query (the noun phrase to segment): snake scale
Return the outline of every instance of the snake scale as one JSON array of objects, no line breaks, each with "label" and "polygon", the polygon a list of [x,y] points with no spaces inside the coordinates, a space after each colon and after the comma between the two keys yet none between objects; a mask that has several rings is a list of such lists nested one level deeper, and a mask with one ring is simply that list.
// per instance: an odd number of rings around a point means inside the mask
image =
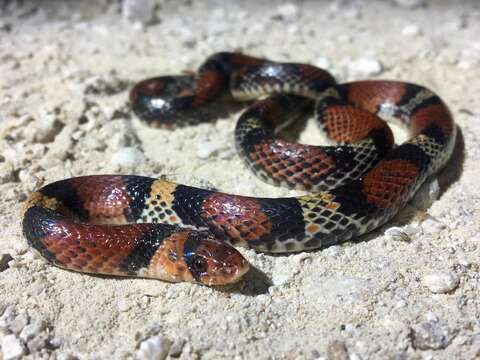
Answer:
[{"label": "snake scale", "polygon": [[[309,191],[307,195],[297,197],[259,198],[236,195],[177,184],[165,180],[131,175],[100,175],[71,178],[49,184],[31,194],[24,207],[23,232],[30,245],[56,266],[80,272],[157,278],[169,281],[188,281],[211,285],[234,283],[248,271],[250,265],[232,245],[243,245],[261,252],[280,253],[316,249],[338,243],[369,232],[390,220],[412,197],[426,179],[443,167],[452,154],[456,135],[456,127],[448,108],[438,96],[426,88],[415,84],[393,81],[362,81],[338,84],[328,72],[306,64],[282,63],[235,53],[221,52],[211,56],[192,74],[151,78],[138,83],[129,93],[133,113],[151,126],[169,128],[196,124],[209,118],[215,105],[226,99],[245,101],[254,100],[241,115],[235,129],[236,148],[246,164],[258,177],[270,183]],[[303,145],[276,137],[278,128],[312,112],[321,129],[334,145],[328,146]],[[400,122],[409,131],[409,139],[398,146],[394,146],[393,135],[384,120]]]}]

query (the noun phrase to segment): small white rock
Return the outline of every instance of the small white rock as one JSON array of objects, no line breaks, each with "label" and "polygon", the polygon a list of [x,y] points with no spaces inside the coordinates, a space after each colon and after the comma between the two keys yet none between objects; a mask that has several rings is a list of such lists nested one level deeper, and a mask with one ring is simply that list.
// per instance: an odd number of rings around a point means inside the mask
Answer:
[{"label": "small white rock", "polygon": [[437,350],[444,349],[448,346],[458,333],[459,330],[455,328],[451,328],[440,322],[427,322],[429,321],[412,326],[412,344],[415,349],[426,350]]},{"label": "small white rock", "polygon": [[42,331],[45,327],[45,323],[42,321],[36,321],[35,323],[29,324],[24,327],[20,333],[20,338],[25,342],[29,341],[30,340],[42,332]]},{"label": "small white rock", "polygon": [[197,157],[202,159],[206,159],[218,152],[220,148],[219,144],[213,143],[214,142],[209,142],[203,141],[205,142],[199,142],[196,146],[196,153]]},{"label": "small white rock", "polygon": [[283,259],[278,259],[278,260],[275,265],[272,274],[272,281],[273,285],[277,286],[281,286],[284,285],[291,279],[292,275],[292,269],[286,261],[282,258]]},{"label": "small white rock", "polygon": [[333,245],[335,246],[331,246],[322,251],[323,254],[329,257],[334,258],[338,257],[339,256],[344,252],[342,247],[339,245]]},{"label": "small white rock", "polygon": [[225,10],[222,8],[218,8],[214,10],[213,11],[211,15],[212,16],[219,19],[225,19]]},{"label": "small white rock", "polygon": [[161,336],[155,336],[147,339],[142,342],[137,353],[137,358],[141,360],[162,360],[166,358],[172,344],[171,340],[165,337]]},{"label": "small white rock", "polygon": [[116,151],[112,156],[112,163],[121,166],[129,166],[131,167],[137,165],[145,160],[144,154],[138,148],[134,147],[125,147]]},{"label": "small white rock", "polygon": [[153,23],[155,19],[155,13],[154,9],[155,5],[155,1],[151,0],[122,0],[122,14],[124,18],[138,22],[139,22],[143,25],[147,25]]},{"label": "small white rock", "polygon": [[434,272],[427,275],[423,277],[423,282],[426,287],[433,293],[447,293],[452,291],[456,289],[459,284],[459,277],[455,274],[451,272]]},{"label": "small white rock", "polygon": [[441,230],[445,229],[446,225],[444,223],[440,222],[434,218],[428,218],[422,222],[421,226],[424,232],[427,233],[431,234],[440,232]]},{"label": "small white rock", "polygon": [[366,57],[364,58],[358,58],[347,63],[347,70],[351,75],[356,76],[365,76],[376,75],[382,73],[383,67],[379,60],[374,58]]},{"label": "small white rock", "polygon": [[451,29],[453,31],[458,31],[467,27],[468,25],[467,17],[465,16],[460,16],[449,23],[447,24],[447,28]]},{"label": "small white rock", "polygon": [[409,37],[415,37],[421,34],[421,30],[419,26],[415,24],[409,24],[411,25],[406,25],[402,30],[402,35]]},{"label": "small white rock", "polygon": [[330,69],[331,67],[331,61],[326,57],[319,57],[316,62],[315,65],[320,68],[323,69]]},{"label": "small white rock", "polygon": [[388,241],[395,241],[410,242],[411,240],[410,235],[405,232],[403,228],[393,226],[395,227],[391,227],[386,230],[385,230],[384,234]]},{"label": "small white rock", "polygon": [[23,169],[19,171],[18,176],[20,181],[25,187],[28,191],[32,191],[39,187],[41,180],[36,176],[30,173],[28,170]]},{"label": "small white rock", "polygon": [[291,35],[295,35],[298,34],[299,30],[299,28],[297,24],[292,24],[287,27],[287,33]]},{"label": "small white rock", "polygon": [[255,23],[250,26],[248,30],[249,32],[250,33],[262,33],[264,32],[266,27],[264,23],[262,23],[258,22],[260,23]]},{"label": "small white rock", "polygon": [[2,338],[1,347],[3,356],[3,360],[9,360],[18,359],[22,356],[26,354],[26,349],[24,345],[18,337],[14,333],[6,336]]},{"label": "small white rock", "polygon": [[130,304],[124,299],[120,299],[117,303],[117,307],[120,312],[125,312],[129,310],[130,308]]},{"label": "small white rock", "polygon": [[9,325],[9,329],[13,332],[17,334],[19,334],[23,329],[29,322],[29,317],[25,314],[18,314],[12,321]]},{"label": "small white rock", "polygon": [[348,9],[347,9],[342,12],[343,16],[344,16],[347,18],[354,19],[358,19],[362,17],[362,14],[359,8],[353,7]]},{"label": "small white rock", "polygon": [[430,311],[426,313],[425,317],[428,322],[432,322],[435,323],[439,321],[438,317],[432,312]]},{"label": "small white rock", "polygon": [[297,18],[299,14],[299,10],[298,6],[293,3],[287,3],[283,5],[276,9],[275,16],[278,17],[283,20],[288,21],[292,21],[296,19]]},{"label": "small white rock", "polygon": [[353,41],[353,37],[351,35],[347,34],[340,34],[337,38],[338,43],[346,44],[347,43],[351,43]]},{"label": "small white rock", "polygon": [[8,306],[0,317],[0,329],[8,329],[10,325],[13,321],[15,318],[15,308],[12,306]]},{"label": "small white rock", "polygon": [[50,345],[54,348],[56,349],[61,347],[64,343],[65,342],[63,338],[59,337],[52,337],[49,341]]},{"label": "small white rock", "polygon": [[264,306],[271,302],[271,298],[268,296],[264,294],[259,294],[261,295],[256,296],[256,302]]},{"label": "small white rock", "polygon": [[305,252],[301,252],[303,253],[296,254],[289,257],[291,263],[292,262],[294,264],[300,264],[306,262],[311,259],[311,253]]}]

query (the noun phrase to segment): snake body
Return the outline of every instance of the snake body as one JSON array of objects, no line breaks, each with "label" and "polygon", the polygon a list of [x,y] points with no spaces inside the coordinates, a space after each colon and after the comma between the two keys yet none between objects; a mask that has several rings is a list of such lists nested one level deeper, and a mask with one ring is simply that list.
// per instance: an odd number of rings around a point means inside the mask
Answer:
[{"label": "snake body", "polygon": [[[325,71],[306,64],[279,63],[234,53],[218,53],[210,57],[194,75],[151,78],[138,83],[129,94],[132,108],[137,115],[152,126],[170,128],[198,123],[211,114],[209,108],[225,96],[245,101],[265,95],[271,96],[254,103],[241,115],[235,130],[236,147],[246,164],[257,176],[270,183],[312,191],[303,197],[259,198],[236,195],[177,184],[165,180],[136,176],[102,175],[67,179],[47,185],[33,194],[27,202],[23,225],[26,239],[49,260],[61,267],[86,272],[155,277],[172,281],[194,281],[206,284],[223,284],[237,281],[248,269],[247,261],[231,245],[243,245],[261,252],[293,252],[322,248],[369,232],[391,219],[414,195],[425,180],[443,167],[452,154],[457,130],[448,108],[436,94],[422,86],[397,81],[363,81],[339,84]],[[285,122],[301,116],[312,109],[321,129],[336,146],[306,146],[277,138],[274,131]],[[395,148],[391,131],[382,119],[400,121],[409,131],[409,139]]]}]

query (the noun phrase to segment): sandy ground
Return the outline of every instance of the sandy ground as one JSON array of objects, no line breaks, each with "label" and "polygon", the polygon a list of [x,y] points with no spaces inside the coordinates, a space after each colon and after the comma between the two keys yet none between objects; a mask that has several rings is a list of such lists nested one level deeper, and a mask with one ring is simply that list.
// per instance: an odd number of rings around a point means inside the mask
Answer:
[{"label": "sandy ground", "polygon": [[[480,236],[478,176],[480,156],[480,6],[476,1],[397,1],[307,1],[295,3],[252,1],[184,1],[156,2],[154,17],[121,7],[119,2],[105,1],[68,7],[68,2],[0,2],[0,347],[0,358],[115,359],[223,359],[480,359]],[[273,196],[299,193],[263,184],[245,168],[233,149],[233,132],[236,114],[213,123],[172,131],[150,129],[131,116],[127,104],[128,90],[136,80],[155,75],[176,73],[197,67],[210,53],[222,50],[237,50],[278,60],[305,62],[328,68],[341,81],[368,78],[390,78],[419,82],[438,92],[448,103],[461,132],[453,160],[439,178],[428,185],[422,198],[410,207],[408,222],[395,221],[359,241],[331,247],[322,251],[275,257],[247,251],[242,252],[259,270],[231,289],[221,290],[189,284],[171,284],[150,280],[90,276],[61,270],[50,265],[28,248],[20,229],[20,207],[29,192],[47,182],[77,175],[113,173],[167,176],[182,183],[208,186],[245,195]],[[299,140],[315,144],[318,134],[314,124],[309,124]],[[425,210],[412,211],[425,202],[434,202]]]}]

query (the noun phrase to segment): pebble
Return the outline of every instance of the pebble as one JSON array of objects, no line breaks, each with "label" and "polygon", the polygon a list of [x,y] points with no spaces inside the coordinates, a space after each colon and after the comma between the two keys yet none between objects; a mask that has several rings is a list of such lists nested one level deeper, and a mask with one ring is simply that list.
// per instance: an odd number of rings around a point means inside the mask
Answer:
[{"label": "pebble", "polygon": [[352,60],[347,63],[347,70],[350,75],[358,77],[364,77],[373,75],[377,75],[381,73],[383,69],[383,67],[380,61],[374,58],[368,57],[359,58]]},{"label": "pebble", "polygon": [[426,313],[425,317],[428,322],[432,322],[435,323],[439,321],[438,317],[432,312],[430,311]]},{"label": "pebble", "polygon": [[29,317],[24,314],[20,314],[14,317],[14,318],[9,325],[9,329],[14,332],[14,333],[19,334],[23,329],[29,322]]},{"label": "pebble", "polygon": [[68,155],[72,148],[72,138],[71,136],[74,131],[76,127],[76,124],[72,123],[65,126],[59,133],[56,137],[49,151],[49,156],[58,160],[63,161],[68,157]]},{"label": "pebble", "polygon": [[4,337],[1,342],[1,347],[3,356],[3,360],[11,360],[18,359],[22,356],[26,354],[26,349],[24,345],[21,341],[17,336],[13,334],[9,334]]},{"label": "pebble", "polygon": [[333,258],[337,258],[338,257],[344,253],[344,249],[339,245],[334,245],[332,246],[331,246],[322,251],[322,253],[326,256]]},{"label": "pebble", "polygon": [[12,321],[14,320],[15,316],[15,308],[12,306],[8,306],[3,312],[3,313],[0,317],[0,329],[8,329],[9,326]]},{"label": "pebble", "polygon": [[141,360],[162,360],[166,358],[173,343],[168,338],[161,336],[154,336],[145,340],[141,343],[137,352],[137,358]]},{"label": "pebble", "polygon": [[196,146],[196,156],[201,159],[206,159],[215,154],[216,154],[221,147],[218,143],[203,141],[204,142],[199,142]]},{"label": "pebble", "polygon": [[127,300],[123,299],[120,299],[117,303],[117,307],[120,312],[125,312],[129,310],[130,309],[130,305]]},{"label": "pebble", "polygon": [[419,26],[415,24],[409,24],[411,25],[406,25],[402,30],[402,35],[409,37],[415,37],[419,35],[421,35],[421,30]]},{"label": "pebble", "polygon": [[456,289],[459,284],[460,279],[455,273],[451,272],[434,272],[424,276],[422,280],[424,285],[433,293],[439,294],[443,293],[447,293],[452,291]]},{"label": "pebble", "polygon": [[140,23],[142,25],[149,25],[154,23],[156,19],[155,14],[155,1],[147,0],[122,0],[122,16],[127,19]]},{"label": "pebble", "polygon": [[29,171],[23,169],[19,171],[18,176],[21,183],[25,186],[26,190],[31,191],[32,191],[38,188],[41,182],[41,180],[37,177],[29,172]]},{"label": "pebble", "polygon": [[111,159],[113,164],[118,165],[124,167],[132,167],[137,165],[141,163],[146,159],[142,151],[135,147],[125,147],[119,149],[113,154]]},{"label": "pebble", "polygon": [[444,223],[440,222],[434,218],[430,217],[425,220],[421,223],[422,230],[426,233],[437,233],[446,228],[446,226]]},{"label": "pebble", "polygon": [[275,18],[289,22],[295,20],[299,15],[299,10],[298,6],[293,3],[286,3],[277,8],[275,12],[274,17]]},{"label": "pebble", "polygon": [[445,26],[453,31],[458,31],[467,27],[468,25],[467,17],[465,16],[460,16],[452,21]]},{"label": "pebble", "polygon": [[27,342],[32,339],[36,336],[40,334],[45,327],[45,323],[42,321],[36,321],[32,323],[25,326],[20,333],[20,338],[25,342]]},{"label": "pebble", "polygon": [[352,43],[353,41],[353,37],[351,35],[347,34],[340,34],[337,38],[337,40],[338,42],[343,44]]},{"label": "pebble", "polygon": [[0,253],[0,272],[2,272],[8,269],[9,267],[8,263],[12,260],[13,260],[13,258],[10,254],[6,253],[2,253],[1,255]]},{"label": "pebble", "polygon": [[46,347],[48,339],[48,334],[44,332],[38,334],[33,338],[27,342],[27,347],[30,352],[36,352],[40,351]]},{"label": "pebble", "polygon": [[276,261],[273,271],[272,276],[272,281],[273,285],[278,286],[284,285],[285,284],[289,281],[292,276],[292,272],[291,266],[288,265],[283,257],[280,259],[276,259],[279,261]]},{"label": "pebble", "polygon": [[347,18],[354,19],[360,19],[362,16],[362,14],[359,8],[355,7],[351,7],[353,8],[345,9],[342,13],[342,15]]},{"label": "pebble", "polygon": [[385,236],[388,241],[396,241],[409,242],[412,240],[411,239],[408,233],[401,227],[397,227],[393,226],[385,230],[384,234]]},{"label": "pebble", "polygon": [[62,123],[58,119],[59,115],[59,111],[58,107],[48,111],[44,111],[35,122],[35,127],[27,127],[26,132],[31,131],[33,132],[30,136],[32,142],[41,143],[48,143],[52,142],[63,127]]},{"label": "pebble", "polygon": [[51,346],[56,349],[59,348],[64,345],[64,339],[60,337],[52,337],[49,341],[50,346]]},{"label": "pebble", "polygon": [[3,161],[5,162],[0,163],[0,184],[2,184],[15,181],[15,169],[12,163],[8,161]]},{"label": "pebble", "polygon": [[413,327],[412,345],[415,349],[426,350],[434,350],[445,349],[451,342],[458,332],[457,330],[453,329],[453,330],[440,323],[436,322],[425,322]]},{"label": "pebble", "polygon": [[289,257],[291,263],[292,262],[294,264],[301,264],[309,261],[310,259],[311,261],[311,253],[307,252],[303,252],[303,253],[296,254]]},{"label": "pebble", "polygon": [[414,198],[414,201],[417,207],[422,208],[426,208],[430,206],[439,198],[440,194],[440,185],[438,179],[434,179],[428,180],[423,184]]},{"label": "pebble", "polygon": [[184,347],[186,343],[186,340],[184,339],[177,339],[173,344],[170,349],[169,354],[172,357],[179,357],[182,353]]},{"label": "pebble", "polygon": [[337,340],[332,340],[327,346],[327,359],[330,360],[349,360],[349,356],[348,351],[344,342]]},{"label": "pebble", "polygon": [[318,58],[317,59],[315,65],[316,66],[322,69],[326,69],[326,70],[330,69],[332,65],[330,60],[326,57],[320,57]]}]

